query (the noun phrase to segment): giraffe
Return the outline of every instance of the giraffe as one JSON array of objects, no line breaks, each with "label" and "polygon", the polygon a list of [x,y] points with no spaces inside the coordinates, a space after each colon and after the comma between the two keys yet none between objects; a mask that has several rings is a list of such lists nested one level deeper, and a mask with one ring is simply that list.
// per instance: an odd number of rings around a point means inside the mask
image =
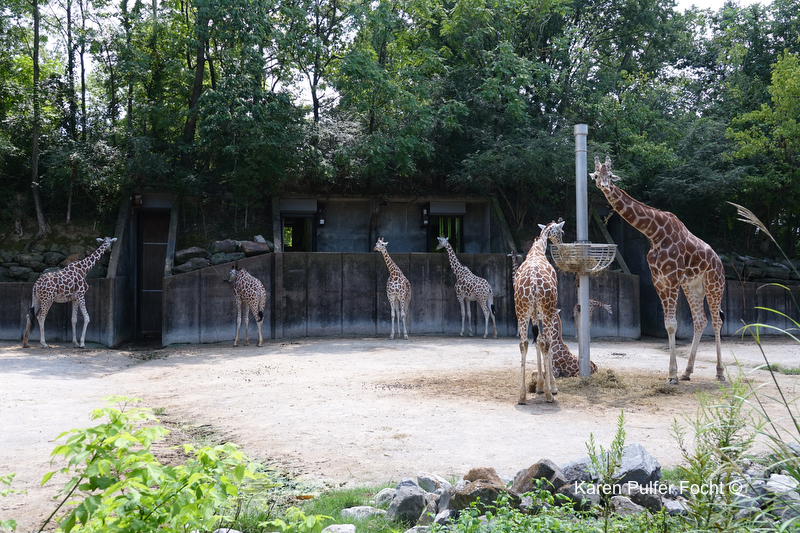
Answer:
[{"label": "giraffe", "polygon": [[[40,343],[43,348],[48,348],[45,338],[44,324],[48,312],[53,303],[59,303],[72,302],[72,317],[73,347],[85,348],[85,335],[90,319],[86,308],[85,295],[88,289],[88,284],[85,279],[88,272],[91,268],[115,242],[117,238],[96,238],[100,244],[94,252],[82,260],[73,262],[60,270],[42,274],[34,284],[32,291],[32,304],[29,312],[26,316],[26,328],[23,339],[23,348],[29,347],[28,340],[33,318],[37,319],[40,330]],[[76,334],[77,314],[79,307],[83,317],[83,328],[80,342],[78,344]]]},{"label": "giraffe", "polygon": [[[521,368],[521,379],[518,404],[527,404],[526,371],[526,358],[529,345],[527,338],[528,325],[532,320],[534,342],[537,352],[538,374],[536,392],[544,392],[546,401],[551,403],[557,391],[553,370],[552,349],[558,326],[557,305],[558,297],[557,276],[555,270],[546,257],[547,242],[548,238],[554,242],[560,242],[564,222],[552,222],[547,225],[539,225],[541,229],[540,236],[536,238],[525,260],[517,270],[514,281],[514,298],[520,338]],[[537,323],[542,320],[542,332],[537,337],[538,329]]]},{"label": "giraffe", "polygon": [[493,307],[493,291],[488,281],[472,273],[469,268],[461,264],[457,258],[455,253],[448,241],[447,237],[439,236],[436,250],[446,249],[452,270],[456,276],[455,292],[461,308],[462,327],[460,336],[464,336],[465,306],[466,302],[466,314],[469,324],[469,337],[473,336],[471,317],[470,301],[477,301],[483,311],[485,318],[485,332],[483,338],[487,338],[489,316],[493,320],[494,338],[497,338],[496,322]]},{"label": "giraffe", "polygon": [[234,265],[230,272],[228,281],[234,284],[234,296],[236,301],[237,319],[236,337],[233,346],[238,347],[242,317],[242,305],[248,306],[244,311],[245,327],[245,346],[249,346],[249,320],[248,307],[255,319],[258,329],[258,347],[263,346],[262,328],[266,298],[266,291],[261,281],[253,276],[245,269],[239,269],[238,265]]},{"label": "giraffe", "polygon": [[694,333],[688,361],[681,380],[690,380],[700,339],[708,321],[704,311],[704,299],[707,300],[715,337],[717,363],[716,368],[716,380],[725,381],[721,355],[721,329],[724,317],[720,307],[725,284],[723,265],[718,256],[709,245],[692,234],[674,214],[653,208],[634,199],[614,184],[620,178],[611,172],[611,159],[607,156],[603,165],[595,156],[595,172],[590,175],[615,211],[650,240],[651,248],[647,256],[654,286],[662,303],[665,327],[668,333],[670,357],[669,370],[669,383],[678,384],[675,336],[677,327],[676,312],[679,290],[683,290],[690,307],[694,326]]},{"label": "giraffe", "polygon": [[392,328],[391,330],[390,339],[394,339],[395,335],[395,318],[397,315],[397,329],[399,335],[400,327],[400,321],[402,318],[403,328],[403,338],[408,341],[406,322],[411,296],[411,287],[410,283],[401,270],[391,258],[386,248],[387,243],[380,237],[373,250],[381,252],[386,263],[389,273],[386,291],[391,309]]},{"label": "giraffe", "polygon": [[[614,315],[611,306],[607,303],[599,300],[593,299],[589,299],[589,318],[590,324],[594,311],[599,308],[603,309],[611,315]],[[580,304],[576,303],[573,308],[574,328],[576,337],[578,333],[578,323],[580,308]]]},{"label": "giraffe", "polygon": [[[519,267],[518,258],[525,257],[514,249],[512,249],[508,256],[511,257],[512,265],[512,285],[516,284],[516,273]],[[518,328],[516,335],[519,338],[519,330]]]},{"label": "giraffe", "polygon": [[[571,353],[569,348],[564,341],[562,335],[562,326],[560,313],[557,313],[558,325],[556,335],[552,341],[552,351],[553,371],[555,377],[574,377],[579,375],[579,362],[578,357]],[[597,367],[595,363],[590,361],[590,374],[596,373]]]}]

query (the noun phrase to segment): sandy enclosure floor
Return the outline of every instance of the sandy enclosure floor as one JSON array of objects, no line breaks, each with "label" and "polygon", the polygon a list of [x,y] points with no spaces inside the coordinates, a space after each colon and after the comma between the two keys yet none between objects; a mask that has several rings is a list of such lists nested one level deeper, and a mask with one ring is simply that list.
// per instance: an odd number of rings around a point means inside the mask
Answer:
[{"label": "sandy enclosure floor", "polygon": [[[16,472],[12,487],[29,492],[0,498],[0,518],[18,520],[20,532],[34,530],[55,507],[52,499],[66,479],[57,476],[41,489],[42,475],[61,466],[49,459],[61,431],[93,425],[89,412],[104,405],[102,398],[112,394],[143,398],[145,406],[156,409],[172,424],[186,423],[241,445],[250,457],[278,465],[311,482],[332,485],[381,484],[415,476],[421,471],[459,477],[473,466],[491,466],[507,477],[545,457],[559,463],[585,456],[589,435],[605,447],[611,442],[620,410],[625,410],[627,442],[639,442],[666,467],[680,463],[680,452],[669,431],[674,419],[696,412],[696,391],[717,392],[713,339],[702,342],[691,382],[666,386],[668,355],[666,338],[629,342],[592,341],[591,356],[601,370],[591,380],[561,379],[555,404],[545,404],[542,395],[530,394],[528,405],[516,405],[519,382],[519,340],[449,337],[413,337],[408,341],[383,338],[340,338],[266,342],[264,347],[233,347],[227,344],[173,346],[163,349],[138,347],[116,350],[92,347],[80,351],[65,343],[50,349],[22,349],[19,343],[0,343],[0,474]],[[764,361],[753,340],[723,339],[723,361],[733,369],[736,358],[754,385],[764,384],[764,392],[775,391],[765,370],[751,370]],[[783,338],[765,340],[765,350],[771,362],[800,367],[800,344]],[[779,376],[788,397],[798,397],[799,376]],[[679,373],[685,368],[689,343],[679,344]],[[529,357],[528,370],[534,370],[536,360]],[[566,339],[575,354],[576,342]]]}]

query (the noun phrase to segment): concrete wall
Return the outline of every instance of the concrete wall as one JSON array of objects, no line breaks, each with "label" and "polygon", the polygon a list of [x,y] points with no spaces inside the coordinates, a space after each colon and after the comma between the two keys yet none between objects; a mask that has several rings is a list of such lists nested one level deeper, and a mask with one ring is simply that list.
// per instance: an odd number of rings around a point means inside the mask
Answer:
[{"label": "concrete wall", "polygon": [[[389,270],[379,253],[275,253],[242,260],[238,264],[262,280],[269,295],[262,331],[265,337],[277,339],[313,336],[359,335],[388,335],[391,329],[389,304],[385,293]],[[164,315],[163,344],[232,341],[235,335],[235,307],[232,287],[222,281],[231,265],[220,265],[164,279]],[[461,314],[454,290],[455,278],[445,253],[393,253],[392,258],[413,285],[408,321],[409,335],[459,335],[461,328]],[[592,335],[634,339],[640,337],[638,277],[617,273],[608,273],[591,278],[592,296],[610,303],[615,310],[613,317],[595,313]],[[510,259],[504,254],[459,254],[460,261],[478,275],[487,279],[493,287],[498,336],[514,336],[516,332]],[[574,278],[570,275],[561,275],[559,296],[564,322],[564,335],[573,335],[572,310],[575,300]],[[473,332],[483,336],[485,321],[477,302],[471,302]],[[257,336],[256,324],[251,319],[250,338]],[[490,319],[489,336],[493,332]]]}]

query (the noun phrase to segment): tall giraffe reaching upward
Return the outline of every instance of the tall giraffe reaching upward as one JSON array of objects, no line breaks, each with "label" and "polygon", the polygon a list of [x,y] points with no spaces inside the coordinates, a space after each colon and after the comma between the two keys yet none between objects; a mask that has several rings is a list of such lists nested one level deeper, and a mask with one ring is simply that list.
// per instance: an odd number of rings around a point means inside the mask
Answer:
[{"label": "tall giraffe reaching upward", "polygon": [[676,311],[679,292],[681,288],[690,306],[694,328],[694,334],[686,369],[680,380],[690,380],[700,339],[708,321],[704,311],[703,299],[707,300],[715,337],[717,363],[716,368],[716,377],[720,382],[725,380],[721,356],[721,330],[724,316],[721,310],[721,302],[725,284],[723,265],[718,256],[709,245],[692,234],[674,214],[653,208],[634,199],[614,184],[619,178],[611,172],[611,159],[607,156],[603,165],[595,156],[595,172],[590,174],[615,211],[650,240],[651,248],[647,256],[654,286],[662,303],[665,326],[669,339],[670,360],[669,369],[669,383],[678,384],[675,339],[677,326]]},{"label": "tall giraffe reaching upward", "polygon": [[[72,302],[72,318],[73,346],[85,348],[85,335],[90,319],[86,308],[85,297],[88,287],[86,280],[86,275],[91,268],[113,244],[118,239],[107,237],[97,239],[101,244],[94,252],[82,260],[73,262],[60,270],[43,274],[34,284],[32,292],[32,302],[30,310],[26,318],[26,328],[23,339],[23,347],[29,347],[28,340],[33,318],[38,320],[40,331],[40,343],[42,347],[47,348],[44,326],[47,313],[53,303],[59,303]],[[77,342],[76,329],[78,308],[81,312],[83,317],[83,327],[80,343]]]},{"label": "tall giraffe reaching upward", "polygon": [[[534,341],[536,346],[538,367],[537,392],[544,392],[546,401],[553,402],[553,395],[558,393],[553,372],[552,348],[558,327],[558,282],[555,270],[546,257],[547,239],[560,243],[564,222],[552,222],[547,225],[540,225],[541,231],[540,236],[536,238],[525,260],[517,270],[514,281],[514,298],[520,338],[521,368],[521,378],[518,403],[524,405],[527,401],[526,372],[526,358],[529,345],[527,335],[529,322],[533,322]],[[542,324],[541,334],[537,335],[539,320]]]},{"label": "tall giraffe reaching upward", "polygon": [[469,268],[460,263],[446,237],[439,236],[436,250],[446,248],[451,267],[457,279],[455,286],[456,296],[461,308],[462,327],[460,335],[464,336],[465,306],[466,302],[466,314],[469,324],[469,337],[473,336],[471,317],[470,301],[477,301],[485,316],[485,332],[483,338],[487,338],[489,316],[493,320],[494,338],[497,338],[496,322],[493,307],[493,291],[488,281],[472,273]]},{"label": "tall giraffe reaching upward", "polygon": [[381,238],[379,238],[373,250],[381,252],[386,263],[389,273],[386,291],[391,308],[392,329],[391,330],[390,339],[394,339],[395,333],[395,317],[397,317],[397,323],[398,335],[400,330],[400,321],[402,318],[404,339],[408,339],[406,323],[408,310],[411,297],[411,287],[410,283],[401,270],[391,258],[386,248],[387,243]]}]

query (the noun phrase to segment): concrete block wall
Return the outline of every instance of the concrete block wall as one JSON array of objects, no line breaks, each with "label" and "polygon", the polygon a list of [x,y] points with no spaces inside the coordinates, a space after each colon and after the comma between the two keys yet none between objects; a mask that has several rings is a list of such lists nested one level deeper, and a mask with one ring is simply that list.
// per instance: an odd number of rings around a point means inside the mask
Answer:
[{"label": "concrete block wall", "polygon": [[[391,329],[391,310],[385,294],[388,270],[381,255],[377,253],[282,253],[262,255],[240,261],[238,265],[262,280],[269,295],[262,331],[265,338],[288,338],[347,335],[388,336]],[[231,265],[220,265],[164,279],[164,315],[163,344],[232,341],[235,335],[235,307],[232,287],[222,281]],[[461,314],[454,290],[455,278],[445,253],[394,253],[392,258],[413,285],[408,319],[409,335],[458,335],[461,330]],[[617,337],[632,339],[640,337],[638,277],[611,272],[592,278],[592,296],[611,303],[615,310],[613,317],[595,314],[592,332],[594,336]],[[492,284],[498,336],[515,336],[517,325],[514,309],[510,259],[504,254],[459,254],[460,262]],[[562,274],[560,281],[560,294],[565,336],[573,335],[572,310],[575,300],[574,277]],[[470,302],[473,334],[483,336],[486,320],[476,302]],[[252,339],[257,335],[256,325],[251,318],[249,334]],[[492,336],[492,324],[490,319],[488,335]],[[465,335],[470,327],[465,323]]]}]

